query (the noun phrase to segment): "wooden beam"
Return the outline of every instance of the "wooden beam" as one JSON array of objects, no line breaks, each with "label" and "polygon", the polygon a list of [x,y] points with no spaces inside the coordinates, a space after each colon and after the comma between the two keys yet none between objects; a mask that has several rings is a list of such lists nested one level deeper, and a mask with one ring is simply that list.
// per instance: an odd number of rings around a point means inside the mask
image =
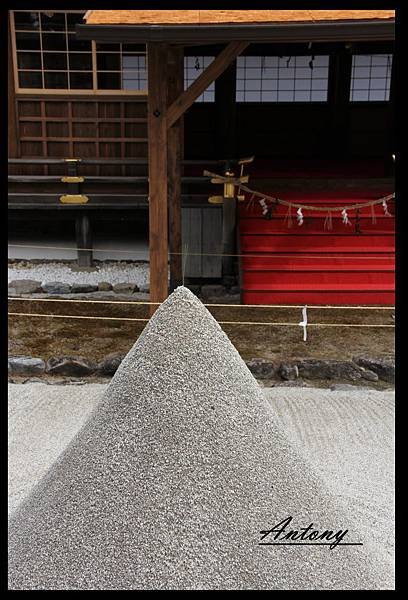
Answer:
[{"label": "wooden beam", "polygon": [[[182,242],[181,211],[181,183],[184,134],[183,125],[183,116],[168,129],[168,150],[167,154],[168,164],[168,203],[169,225],[169,245],[170,255],[169,259],[170,269],[170,293],[182,283],[182,258],[181,254]],[[181,46],[169,46],[167,54],[167,101],[169,106],[184,91],[184,52]]]},{"label": "wooden beam", "polygon": [[167,128],[171,127],[207,88],[236,58],[248,46],[249,42],[243,41],[237,41],[235,42],[230,42],[214,60],[203,72],[170,106],[167,113]]},{"label": "wooden beam", "polygon": [[10,17],[9,15],[8,24],[8,157],[18,157],[18,147],[19,149],[16,107],[15,86],[13,64],[13,53],[11,39],[11,30]]},{"label": "wooden beam", "polygon": [[168,212],[167,167],[167,135],[166,118],[167,96],[167,76],[166,72],[167,62],[167,44],[159,43],[147,43],[148,76],[148,147],[149,169],[149,241],[150,263],[150,302],[161,302],[165,300],[168,294]]}]

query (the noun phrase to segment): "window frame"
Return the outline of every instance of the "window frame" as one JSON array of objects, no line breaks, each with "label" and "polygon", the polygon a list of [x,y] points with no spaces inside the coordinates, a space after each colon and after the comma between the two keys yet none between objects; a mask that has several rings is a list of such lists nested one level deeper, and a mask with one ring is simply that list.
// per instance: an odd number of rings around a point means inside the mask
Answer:
[{"label": "window frame", "polygon": [[[57,95],[102,96],[125,96],[130,95],[134,96],[147,97],[148,93],[148,89],[142,90],[104,89],[98,89],[97,84],[97,77],[98,73],[97,66],[97,59],[96,40],[91,40],[92,72],[92,88],[85,89],[55,88],[30,88],[20,87],[19,80],[19,70],[28,72],[35,71],[39,69],[19,69],[18,64],[15,21],[14,16],[14,12],[31,12],[26,10],[11,11],[10,12],[11,39],[12,51],[12,59],[15,90],[16,95],[36,95],[53,96]],[[84,13],[87,11],[77,10],[53,10],[54,13]],[[68,77],[71,70],[62,70]],[[43,77],[45,70],[42,63],[41,72]],[[38,52],[43,58],[43,51],[41,48]],[[71,71],[81,73],[89,73],[89,71]],[[62,72],[60,70],[55,70],[54,73]],[[39,10],[35,12],[46,12],[43,10]],[[82,54],[79,50],[77,54]],[[28,49],[27,53],[31,52]]]},{"label": "window frame", "polygon": [[[188,63],[189,59],[203,60],[203,70],[205,70],[216,58],[214,54],[198,54],[196,55],[184,55],[183,60],[183,81],[184,91],[190,87],[194,82],[202,73],[202,71],[193,79],[188,78],[188,72],[191,68]],[[216,100],[215,92],[216,80],[213,80],[202,94],[193,102],[199,104],[214,104]],[[205,65],[205,61],[206,57],[211,59],[207,66]],[[212,99],[206,99],[205,93],[212,95]]]},{"label": "window frame", "polygon": [[[279,100],[277,91],[277,99],[273,100],[262,100],[262,75],[260,79],[255,78],[254,80],[261,82],[260,90],[254,90],[254,92],[260,94],[260,98],[256,100],[237,99],[237,96],[239,92],[244,94],[252,90],[238,90],[238,86],[237,84],[236,96],[236,104],[263,105],[277,105],[281,106],[304,105],[310,106],[311,105],[327,105],[329,101],[329,88],[330,66],[330,61],[329,54],[324,53],[315,56],[321,56],[328,57],[327,66],[322,68],[327,68],[327,78],[323,78],[326,83],[326,99],[320,99],[298,100],[294,99],[290,100]],[[283,78],[279,79],[279,74],[275,81],[283,81],[287,80],[293,82],[293,95],[296,93],[296,74],[293,79],[291,78]],[[277,57],[271,54],[272,55],[256,55],[242,56],[242,58],[246,58],[254,56],[261,59],[267,58],[270,56]],[[282,58],[303,57],[301,56],[311,57],[313,54],[295,54],[292,56],[284,57]],[[306,90],[310,95],[315,91],[321,91],[317,89],[313,90],[311,86],[310,90]],[[242,81],[246,81],[246,79],[239,78]],[[238,70],[237,72],[237,82],[238,84]],[[281,90],[284,91],[292,91],[292,90]],[[256,69],[261,67],[252,67]],[[277,67],[278,71],[281,67]],[[244,69],[246,73],[246,67]]]},{"label": "window frame", "polygon": [[[366,104],[374,105],[389,104],[390,100],[391,93],[392,79],[392,72],[394,61],[394,52],[387,52],[386,54],[391,56],[391,64],[389,77],[384,78],[389,81],[388,95],[388,99],[377,100],[373,100],[369,98],[366,100],[360,100],[352,99],[352,92],[354,91],[352,86],[355,78],[353,78],[353,61],[352,64],[352,68],[350,76],[350,95],[348,101],[350,105],[357,106],[362,106]],[[381,54],[379,53],[375,53],[357,52],[352,54],[352,61],[355,56],[368,56],[372,57]],[[370,88],[368,88],[368,92],[370,93]]]}]

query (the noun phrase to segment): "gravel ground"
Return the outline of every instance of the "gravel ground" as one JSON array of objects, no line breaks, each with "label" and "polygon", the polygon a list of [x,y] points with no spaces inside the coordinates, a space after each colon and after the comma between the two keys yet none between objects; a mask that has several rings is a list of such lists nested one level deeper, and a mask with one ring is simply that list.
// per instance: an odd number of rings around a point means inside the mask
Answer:
[{"label": "gravel ground", "polygon": [[303,388],[300,396],[296,389],[285,390],[284,394],[275,388],[263,390],[291,442],[308,461],[314,470],[325,482],[331,492],[347,511],[349,522],[363,537],[366,544],[376,553],[392,572],[394,568],[394,424],[395,393],[363,389],[340,392],[320,391]]},{"label": "gravel ground", "polygon": [[98,384],[86,385],[86,390],[81,386],[68,385],[64,386],[49,386],[45,384],[37,383],[28,385],[9,385],[8,423],[9,437],[8,447],[9,451],[8,471],[9,483],[9,514],[13,511],[29,493],[61,453],[88,418],[91,411],[98,401],[106,385]]},{"label": "gravel ground", "polygon": [[[306,527],[313,521],[315,529],[350,529],[349,541],[359,541],[363,534],[350,521],[349,512],[301,452],[301,444],[288,442],[287,431],[225,334],[199,301],[183,287],[174,294],[160,307],[122,364],[90,419],[24,503],[15,511],[10,522],[9,560],[11,589],[392,589],[392,574],[373,544],[343,548],[284,546],[259,546],[259,531],[293,515],[293,528]],[[277,392],[299,396],[299,390],[277,390]],[[346,467],[347,481],[353,478],[353,471]],[[371,483],[374,489],[382,480]]]},{"label": "gravel ground", "polygon": [[62,282],[70,284],[79,283],[95,284],[104,281],[112,284],[130,282],[139,286],[149,284],[149,264],[145,262],[126,263],[117,261],[97,263],[95,271],[76,271],[72,270],[71,266],[76,264],[76,262],[67,263],[63,262],[46,262],[38,264],[34,263],[31,264],[24,261],[23,264],[15,263],[9,264],[8,273],[8,281],[23,279],[30,279],[38,281],[42,283],[51,282]]}]

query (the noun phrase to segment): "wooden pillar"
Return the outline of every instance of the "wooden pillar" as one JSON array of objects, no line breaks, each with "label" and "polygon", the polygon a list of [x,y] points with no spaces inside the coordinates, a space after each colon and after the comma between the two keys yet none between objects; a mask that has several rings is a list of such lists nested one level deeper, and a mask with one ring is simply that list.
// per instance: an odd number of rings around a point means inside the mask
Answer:
[{"label": "wooden pillar", "polygon": [[387,130],[388,134],[386,147],[385,166],[385,174],[388,176],[393,176],[395,172],[395,165],[391,154],[396,154],[396,140],[395,129],[396,117],[395,113],[396,107],[395,97],[396,93],[396,56],[394,53],[392,60],[389,100],[387,108]]},{"label": "wooden pillar", "polygon": [[92,267],[93,262],[92,249],[92,238],[90,220],[88,215],[83,212],[76,217],[76,238],[78,257],[78,266],[87,268]]},{"label": "wooden pillar", "polygon": [[236,198],[224,198],[223,203],[223,241],[222,274],[223,278],[228,278],[235,275],[235,269],[236,257],[232,255],[236,254],[236,215],[237,209],[236,202]]},{"label": "wooden pillar", "polygon": [[153,42],[147,44],[148,78],[148,146],[149,168],[149,242],[150,264],[150,302],[161,302],[165,300],[168,294],[168,211],[167,168],[167,129],[166,118],[167,96],[167,44]]},{"label": "wooden pillar", "polygon": [[9,15],[8,24],[8,157],[13,158],[19,157],[19,147],[17,123],[15,88],[13,65],[13,56],[12,51],[10,17]]},{"label": "wooden pillar", "polygon": [[330,156],[342,158],[347,154],[349,149],[350,125],[350,90],[351,80],[352,58],[351,52],[345,49],[330,56],[328,100],[331,111],[331,137],[328,141],[330,149]]},{"label": "wooden pillar", "polygon": [[[181,206],[181,180],[182,170],[181,163],[184,153],[184,118],[180,117],[168,130],[167,148],[168,192],[169,237],[170,291],[171,292],[178,286],[182,284],[182,258],[181,251],[182,247]],[[181,95],[184,89],[184,48],[179,46],[169,46],[167,53],[167,71],[168,75],[167,102],[168,106]]]},{"label": "wooden pillar", "polygon": [[237,139],[236,128],[236,60],[215,80],[215,107],[216,117],[215,117],[217,158],[222,159],[227,159],[236,158],[236,143]]},{"label": "wooden pillar", "polygon": [[[217,147],[217,158],[221,158],[230,159],[237,158],[236,151],[236,59],[218,78],[215,82],[215,107],[216,115],[215,120]],[[223,242],[222,273],[223,277],[232,277],[235,273],[235,269],[236,257],[230,255],[236,254],[236,198],[224,198],[222,210],[223,210]],[[234,174],[239,176],[239,171]]]}]

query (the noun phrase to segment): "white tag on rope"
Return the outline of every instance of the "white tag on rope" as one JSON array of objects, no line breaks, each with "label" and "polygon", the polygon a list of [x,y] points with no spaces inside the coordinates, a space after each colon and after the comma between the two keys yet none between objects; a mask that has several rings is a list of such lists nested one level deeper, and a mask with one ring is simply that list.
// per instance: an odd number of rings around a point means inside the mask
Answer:
[{"label": "white tag on rope", "polygon": [[259,200],[259,203],[262,209],[262,213],[264,217],[267,213],[268,212],[267,205],[265,198],[263,198]]},{"label": "white tag on rope", "polygon": [[304,222],[303,216],[302,209],[300,206],[299,209],[297,211],[297,218],[298,224],[299,226],[303,225],[303,220]]},{"label": "white tag on rope", "polygon": [[391,216],[391,215],[388,210],[388,206],[386,201],[385,199],[382,203],[382,204],[384,211],[384,215],[387,216]]},{"label": "white tag on rope", "polygon": [[308,324],[307,315],[307,306],[304,306],[302,310],[302,315],[303,321],[299,323],[299,326],[303,327],[303,341],[307,341],[307,322]]},{"label": "white tag on rope", "polygon": [[348,217],[347,210],[345,209],[343,209],[341,213],[342,217],[342,220],[343,224],[347,225],[351,225],[351,223]]}]

